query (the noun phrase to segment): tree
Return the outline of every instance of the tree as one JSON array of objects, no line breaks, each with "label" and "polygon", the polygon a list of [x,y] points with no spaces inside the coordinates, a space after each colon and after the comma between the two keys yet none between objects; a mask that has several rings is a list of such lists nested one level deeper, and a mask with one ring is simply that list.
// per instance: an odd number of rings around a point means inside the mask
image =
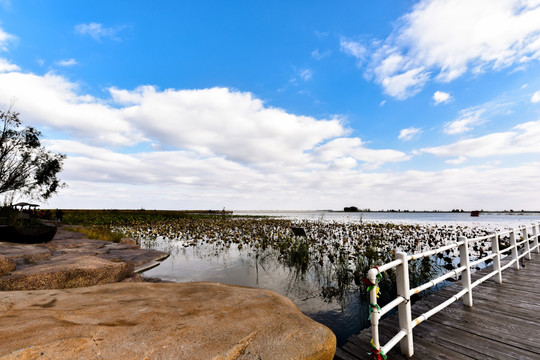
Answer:
[{"label": "tree", "polygon": [[0,141],[0,195],[19,193],[37,200],[45,200],[65,185],[58,179],[57,174],[61,171],[65,155],[54,153],[46,150],[40,142],[41,132],[32,127],[23,127],[19,117],[19,113],[12,111],[12,106],[6,111],[0,111],[0,124],[1,128]]}]

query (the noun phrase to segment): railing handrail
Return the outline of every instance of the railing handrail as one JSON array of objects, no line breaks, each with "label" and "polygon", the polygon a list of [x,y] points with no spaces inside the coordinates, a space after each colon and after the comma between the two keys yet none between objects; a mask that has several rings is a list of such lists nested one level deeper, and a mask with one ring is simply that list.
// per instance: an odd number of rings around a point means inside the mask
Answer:
[{"label": "railing handrail", "polygon": [[[403,252],[397,252],[395,260],[369,270],[367,278],[371,284],[370,291],[370,309],[372,329],[372,345],[374,354],[387,354],[399,341],[403,355],[410,356],[414,355],[413,340],[413,328],[459,299],[463,297],[463,303],[468,306],[473,306],[472,289],[487,280],[495,276],[495,282],[502,283],[502,271],[513,265],[516,269],[520,269],[519,259],[526,257],[530,260],[532,251],[540,252],[539,240],[540,234],[540,222],[529,226],[524,226],[503,231],[496,231],[491,234],[470,239],[464,236],[459,236],[458,241],[439,248],[430,250],[417,254],[408,255]],[[432,256],[454,248],[459,248],[461,266],[410,290],[409,282],[408,261]],[[459,274],[463,272],[462,277],[463,289],[442,303],[412,320],[411,309],[410,299],[411,295],[416,294]],[[382,308],[377,305],[378,289],[378,282],[382,273],[395,268],[396,276],[397,297]],[[383,346],[380,346],[378,328],[380,317],[398,306],[399,322],[399,332]],[[491,254],[471,262],[469,258],[469,245],[481,241],[491,239],[492,247]],[[493,260],[493,271],[471,284],[471,268],[489,260]],[[499,236],[510,235],[510,246],[502,250],[499,249]],[[501,267],[501,256],[511,250],[511,260],[505,265]],[[516,241],[516,231],[521,231],[524,240]],[[523,245],[524,249],[522,254],[518,254],[518,248]]]}]

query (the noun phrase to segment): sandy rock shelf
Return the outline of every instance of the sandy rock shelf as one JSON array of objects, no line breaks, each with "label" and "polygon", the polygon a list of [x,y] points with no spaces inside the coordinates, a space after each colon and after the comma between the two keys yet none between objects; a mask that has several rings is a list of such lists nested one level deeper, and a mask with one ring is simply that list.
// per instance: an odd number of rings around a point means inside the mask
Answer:
[{"label": "sandy rock shelf", "polygon": [[4,242],[0,242],[0,291],[19,290],[33,290],[71,288],[118,282],[133,276],[136,269],[150,263],[154,263],[167,257],[167,253],[154,250],[140,249],[138,245],[120,244],[104,241],[86,239],[84,235],[59,229],[54,239],[48,243],[38,244],[23,244]]},{"label": "sandy rock shelf", "polygon": [[329,329],[303,315],[294,303],[282,296],[271,291],[212,283],[117,283],[84,288],[57,290],[3,292],[0,304],[0,359],[67,359],[71,358],[92,359],[325,359],[333,359],[337,339]]},{"label": "sandy rock shelf", "polygon": [[21,244],[0,242],[0,352],[0,360],[19,359],[202,359],[222,360],[243,359],[263,360],[286,359],[324,360],[333,358],[336,346],[336,337],[329,329],[305,316],[289,299],[272,291],[213,283],[157,283],[143,282],[133,273],[159,261],[169,255],[159,251],[139,249],[138,245],[113,243],[86,239],[83,235],[60,230],[51,242],[43,244]]}]

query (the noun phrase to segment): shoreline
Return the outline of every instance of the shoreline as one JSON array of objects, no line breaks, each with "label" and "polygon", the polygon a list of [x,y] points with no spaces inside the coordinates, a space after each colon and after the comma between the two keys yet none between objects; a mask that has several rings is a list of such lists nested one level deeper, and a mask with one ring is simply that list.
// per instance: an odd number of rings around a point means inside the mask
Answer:
[{"label": "shoreline", "polygon": [[[86,239],[79,233],[60,231],[57,238],[46,244],[21,244],[0,242],[0,263],[6,259],[15,267],[5,273],[0,273],[0,324],[0,343],[5,344],[0,350],[0,358],[86,358],[90,359],[107,358],[123,359],[144,358],[211,359],[234,359],[243,354],[249,357],[332,360],[336,350],[336,337],[330,329],[304,315],[294,303],[284,296],[269,290],[207,282],[184,283],[168,282],[155,278],[146,278],[137,273],[135,265],[140,263],[140,271],[167,253],[141,248],[137,245],[117,244],[104,241]],[[50,258],[55,258],[55,264],[47,263]]]}]

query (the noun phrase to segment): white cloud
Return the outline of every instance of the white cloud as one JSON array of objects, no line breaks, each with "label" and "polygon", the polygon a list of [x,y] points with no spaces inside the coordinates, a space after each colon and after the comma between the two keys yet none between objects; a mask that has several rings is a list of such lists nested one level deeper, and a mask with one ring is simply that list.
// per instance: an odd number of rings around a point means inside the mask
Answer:
[{"label": "white cloud", "polygon": [[422,0],[415,5],[412,11],[400,19],[400,24],[392,35],[386,39],[374,54],[368,70],[383,87],[385,92],[399,99],[403,99],[416,94],[433,75],[437,80],[447,82],[455,79],[470,70],[477,73],[489,69],[498,70],[514,66],[518,67],[529,61],[540,59],[540,7],[536,0],[502,0],[498,1],[484,0],[471,1],[467,0]]},{"label": "white cloud", "polygon": [[367,53],[367,50],[363,45],[358,42],[348,39],[344,38],[340,38],[340,50],[343,52],[356,58],[358,62],[360,62],[364,60]]},{"label": "white cloud", "polygon": [[467,160],[467,157],[463,156],[460,156],[460,157],[453,159],[446,160],[445,163],[447,163],[453,165],[459,165],[463,163]]},{"label": "white cloud", "polygon": [[316,148],[314,153],[317,159],[322,162],[329,162],[338,159],[350,158],[367,163],[369,169],[376,168],[385,163],[392,162],[399,162],[409,160],[410,156],[400,151],[389,149],[381,149],[377,150],[367,148],[360,138],[338,138]]},{"label": "white cloud", "polygon": [[312,79],[313,75],[313,71],[310,69],[302,69],[299,74],[303,81],[307,81],[311,79]]},{"label": "white cloud", "polygon": [[486,121],[482,117],[486,110],[482,108],[470,108],[460,111],[459,118],[451,122],[446,123],[444,126],[444,132],[451,135],[459,134],[471,131],[474,126],[481,124]]},{"label": "white cloud", "polygon": [[119,104],[130,104],[122,110],[127,120],[153,139],[157,139],[160,143],[175,148],[191,149],[204,153],[220,154],[236,161],[252,163],[269,162],[302,163],[308,159],[308,152],[317,145],[334,137],[343,136],[346,132],[338,118],[327,120],[317,120],[311,117],[291,115],[280,109],[266,107],[262,101],[253,97],[250,93],[235,92],[225,88],[218,88],[195,90],[170,90],[160,91],[153,87],[145,86],[132,91],[115,89],[110,89],[112,98]]},{"label": "white cloud", "polygon": [[77,85],[68,81],[64,78],[50,73],[40,76],[28,73],[14,72],[0,73],[0,99],[15,99],[15,107],[21,114],[23,121],[31,123],[35,126],[46,127],[89,141],[110,146],[121,146],[134,145],[144,140],[144,136],[129,124],[123,116],[122,111],[108,105],[103,101],[87,95],[79,95]]},{"label": "white cloud", "polygon": [[537,91],[532,95],[531,100],[532,103],[536,103],[540,102],[540,91]]},{"label": "white cloud", "polygon": [[87,35],[91,37],[97,41],[99,41],[103,38],[109,38],[118,42],[120,39],[117,35],[124,27],[120,26],[112,27],[105,27],[99,23],[90,23],[86,24],[82,23],[84,24],[79,24],[75,26],[75,32],[82,35]]},{"label": "white cloud", "polygon": [[[354,201],[373,209],[385,208],[432,209],[450,209],[459,206],[466,209],[481,207],[487,209],[516,208],[536,209],[536,198],[530,196],[530,189],[536,188],[540,172],[540,163],[528,163],[505,168],[490,166],[462,167],[439,171],[365,172],[355,167],[355,158],[334,158],[332,166],[307,172],[300,170],[270,173],[259,171],[222,158],[201,159],[196,154],[171,152],[130,154],[125,157],[114,157],[99,159],[99,148],[82,156],[70,155],[66,161],[66,170],[61,176],[70,185],[51,201],[50,207],[91,208],[203,209],[220,209],[225,206],[229,209],[310,209],[325,208],[342,209],[344,205]],[[58,144],[58,151],[64,146],[72,146]]]},{"label": "white cloud", "polygon": [[[313,71],[309,68],[300,68],[300,69],[293,67],[294,74],[289,81],[290,84],[297,85],[299,84],[299,81],[306,82],[312,79],[313,77]],[[279,90],[277,91],[283,91],[286,87]]]},{"label": "white cloud", "polygon": [[397,74],[395,75],[380,77],[380,81],[384,88],[386,93],[401,100],[406,98],[419,92],[429,78],[429,74],[425,73],[422,68],[414,68],[402,73]]},{"label": "white cloud", "polygon": [[56,62],[57,65],[66,67],[73,66],[77,64],[77,62],[75,59],[71,58],[72,59],[64,59]]},{"label": "white cloud", "polygon": [[[358,138],[350,138],[341,118],[336,116],[329,119],[316,119],[312,117],[290,114],[281,109],[269,107],[250,93],[221,88],[190,90],[167,89],[162,91],[152,86],[142,86],[134,90],[109,88],[110,99],[102,99],[82,94],[78,86],[65,78],[51,73],[42,76],[13,71],[0,74],[0,99],[15,99],[15,106],[22,115],[24,121],[38,127],[53,130],[79,142],[108,149],[135,146],[188,152],[202,158],[220,158],[236,163],[270,172],[290,171],[293,167],[307,171],[335,166],[344,162],[333,160],[350,158],[374,168],[388,162],[403,161],[409,159],[407,155],[399,151],[387,149],[370,149]],[[337,157],[329,156],[340,142],[348,145],[340,147]]]},{"label": "white cloud", "polygon": [[0,73],[14,71],[19,70],[19,67],[16,65],[9,63],[7,60],[0,58]]},{"label": "white cloud", "polygon": [[440,91],[436,91],[433,95],[433,100],[434,100],[436,105],[449,102],[452,98],[450,94],[445,92]]},{"label": "white cloud", "polygon": [[327,50],[321,53],[318,48],[317,50],[312,51],[311,55],[314,59],[319,60],[321,60],[329,56],[330,56],[331,52],[330,50]]},{"label": "white cloud", "polygon": [[467,157],[482,158],[494,156],[520,154],[533,154],[540,153],[540,120],[520,124],[508,131],[494,133],[475,138],[461,140],[452,144],[435,147],[421,149],[418,153],[429,153],[437,156],[456,157]]},{"label": "white cloud", "polygon": [[[0,98],[12,98],[14,89],[16,98],[15,105],[25,123],[37,125],[48,134],[50,129],[70,134],[70,140],[48,139],[45,144],[50,150],[69,154],[61,178],[70,185],[49,203],[53,207],[106,208],[215,208],[271,208],[278,209],[341,208],[356,198],[367,208],[451,209],[458,200],[463,208],[476,207],[479,202],[485,208],[535,207],[527,189],[534,188],[540,173],[540,163],[517,165],[511,168],[497,168],[492,165],[437,171],[378,171],[374,169],[386,163],[407,161],[411,156],[393,149],[372,149],[358,137],[349,137],[339,118],[323,119],[293,115],[279,109],[269,107],[251,94],[223,88],[192,90],[159,90],[151,86],[141,87],[134,90],[110,89],[111,97],[108,101],[81,94],[76,85],[59,76],[48,74],[42,76],[14,72],[0,75]],[[468,158],[491,156],[510,153],[540,153],[540,121],[524,123],[508,131],[440,147],[421,149],[418,154],[428,153],[451,158],[448,163],[458,166]],[[126,154],[123,146],[137,145],[141,147]],[[151,144],[167,150],[153,151]],[[516,173],[529,175],[516,178]]]},{"label": "white cloud", "polygon": [[16,37],[13,35],[6,33],[1,27],[0,30],[0,51],[8,51],[7,44],[16,40]]},{"label": "white cloud", "polygon": [[409,128],[403,129],[401,130],[399,135],[398,138],[404,141],[408,141],[411,140],[417,136],[422,132],[422,130],[418,128],[411,127]]}]

